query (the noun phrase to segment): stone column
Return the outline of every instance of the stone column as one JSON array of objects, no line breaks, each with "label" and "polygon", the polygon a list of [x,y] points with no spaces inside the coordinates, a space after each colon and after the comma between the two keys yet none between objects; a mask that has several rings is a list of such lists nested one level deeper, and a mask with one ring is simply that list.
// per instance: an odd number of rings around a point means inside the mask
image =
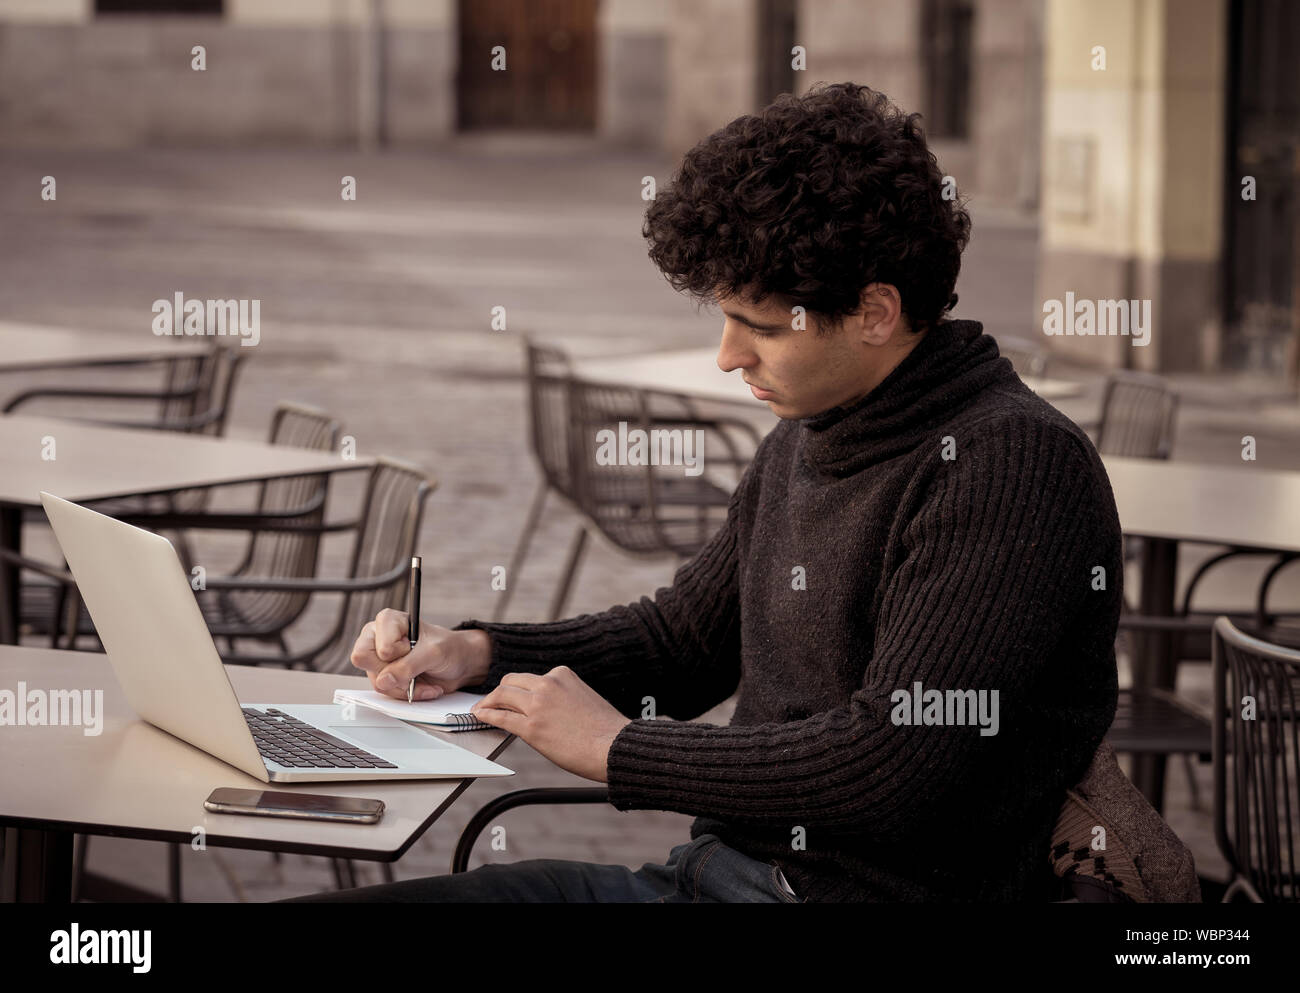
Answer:
[{"label": "stone column", "polygon": [[598,15],[598,133],[612,143],[633,147],[658,147],[663,140],[666,100],[668,0],[603,0]]},{"label": "stone column", "polygon": [[1131,335],[1045,336],[1048,348],[1092,365],[1162,371],[1197,370],[1211,364],[1217,351],[1220,317],[1219,286],[1227,42],[1227,0],[1047,0],[1045,42],[1042,224],[1035,324],[1042,331],[1044,301],[1065,300],[1067,291],[1077,300],[1150,300],[1151,344],[1137,348]]},{"label": "stone column", "polygon": [[756,111],[757,5],[753,0],[668,0],[668,30],[667,118],[665,123],[664,150],[674,162],[701,139],[737,117]]},{"label": "stone column", "polygon": [[804,93],[816,82],[854,82],[884,93],[895,104],[909,111],[922,110],[923,90],[920,40],[920,0],[882,0],[870,3],[845,3],[840,0],[799,0],[795,43],[807,49],[807,70],[795,73],[796,93]]}]

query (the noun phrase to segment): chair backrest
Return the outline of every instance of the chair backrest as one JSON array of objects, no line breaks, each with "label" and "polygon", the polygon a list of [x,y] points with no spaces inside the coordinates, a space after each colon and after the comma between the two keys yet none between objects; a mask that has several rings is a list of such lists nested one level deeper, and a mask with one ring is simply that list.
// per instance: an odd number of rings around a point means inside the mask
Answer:
[{"label": "chair backrest", "polygon": [[1191,852],[1120,769],[1112,746],[1104,738],[1082,780],[1068,791],[1053,832],[1049,857],[1054,873],[1071,884],[1077,897],[1083,902],[1201,902],[1200,889]]},{"label": "chair backrest", "polygon": [[1148,458],[1168,458],[1172,450],[1178,402],[1178,397],[1162,378],[1150,374],[1126,370],[1115,370],[1108,375],[1104,388],[1096,448],[1099,454]]},{"label": "chair backrest", "polygon": [[558,494],[571,501],[575,501],[570,460],[568,401],[570,375],[568,357],[560,348],[538,344],[525,337],[530,433],[532,451],[547,485]]},{"label": "chair backrest", "polygon": [[[271,578],[307,578],[315,575],[321,538],[320,533],[299,533],[284,531],[256,531],[251,536],[243,559],[231,574]],[[318,524],[324,521],[329,474],[270,479],[260,484],[256,506],[259,514],[291,515],[303,524]],[[277,406],[272,418],[269,438],[270,444],[328,452],[337,446],[341,427],[327,412],[305,405],[283,402]],[[311,596],[307,592],[233,593],[235,599],[248,602],[242,613],[253,614],[265,624],[274,619],[276,626],[288,624],[301,613]]]},{"label": "chair backrest", "polygon": [[1211,649],[1214,693],[1212,740],[1215,786],[1215,835],[1222,854],[1252,897],[1263,902],[1300,902],[1300,869],[1297,865],[1300,827],[1300,735],[1296,734],[1300,716],[1300,651],[1280,647],[1241,632],[1226,616],[1219,616],[1213,625]]},{"label": "chair backrest", "polygon": [[351,670],[349,654],[357,633],[384,607],[404,609],[411,557],[415,554],[426,499],[438,484],[419,467],[381,456],[371,471],[366,486],[349,571],[350,579],[386,578],[376,589],[345,594],[336,626],[314,657],[313,668],[319,671],[343,672]]},{"label": "chair backrest", "polygon": [[704,545],[725,519],[731,491],[753,452],[743,451],[717,421],[698,416],[690,399],[680,395],[573,379],[569,381],[569,462],[576,505],[612,543],[630,552],[692,554]]},{"label": "chair backrest", "polygon": [[218,357],[215,351],[210,350],[201,355],[170,356],[167,361],[163,393],[159,403],[158,424],[165,429],[176,430],[187,430],[198,408],[206,405],[206,397],[210,392]]},{"label": "chair backrest", "polygon": [[200,388],[196,395],[189,431],[215,436],[224,436],[236,380],[245,356],[240,346],[223,345],[215,341],[208,355],[205,370],[200,379]]},{"label": "chair backrest", "polygon": [[[224,436],[225,429],[236,379],[244,357],[238,346],[225,346],[215,342],[200,360],[202,364],[198,374],[197,383],[188,400],[176,408],[175,420],[169,422],[175,430],[218,437]],[[177,512],[196,513],[204,511],[210,503],[212,490],[209,486],[178,491],[166,497],[166,505]]]},{"label": "chair backrest", "polygon": [[1022,377],[1043,377],[1046,373],[1048,354],[1044,348],[1029,339],[1013,335],[998,335],[996,338],[999,354],[1009,359],[1018,375]]}]

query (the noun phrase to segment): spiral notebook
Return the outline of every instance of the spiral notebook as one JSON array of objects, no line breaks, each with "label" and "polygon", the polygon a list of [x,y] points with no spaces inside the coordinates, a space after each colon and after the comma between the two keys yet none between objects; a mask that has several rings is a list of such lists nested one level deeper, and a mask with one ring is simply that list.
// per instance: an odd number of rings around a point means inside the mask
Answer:
[{"label": "spiral notebook", "polygon": [[394,699],[374,691],[360,691],[337,689],[334,694],[334,702],[340,704],[351,702],[401,720],[434,726],[441,730],[449,732],[490,729],[496,726],[478,720],[468,709],[483,699],[484,695],[455,691],[433,700],[409,702]]}]

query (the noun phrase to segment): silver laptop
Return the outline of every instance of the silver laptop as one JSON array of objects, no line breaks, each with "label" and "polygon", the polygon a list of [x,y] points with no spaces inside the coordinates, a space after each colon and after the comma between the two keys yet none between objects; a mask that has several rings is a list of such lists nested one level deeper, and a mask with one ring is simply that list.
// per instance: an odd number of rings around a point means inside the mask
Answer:
[{"label": "silver laptop", "polygon": [[241,704],[235,694],[176,551],[167,539],[43,492],[43,505],[117,678],[131,707],[145,720],[266,783],[511,776],[508,769],[406,723],[362,707],[350,708],[346,716],[342,704]]}]

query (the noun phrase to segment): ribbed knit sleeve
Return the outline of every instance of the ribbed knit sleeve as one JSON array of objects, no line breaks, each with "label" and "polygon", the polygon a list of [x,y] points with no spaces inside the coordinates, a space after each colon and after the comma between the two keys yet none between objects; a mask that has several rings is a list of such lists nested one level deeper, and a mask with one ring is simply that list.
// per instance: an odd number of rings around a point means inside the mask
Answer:
[{"label": "ribbed knit sleeve", "polygon": [[547,623],[494,623],[468,619],[455,629],[481,629],[491,634],[493,654],[488,677],[478,686],[462,688],[467,692],[488,693],[509,672],[545,673],[559,665],[566,665],[625,716],[640,717],[646,696],[654,699],[654,712],[687,721],[707,711],[734,694],[740,678],[739,610],[737,580],[737,513],[754,477],[751,465],[732,495],[726,521],[695,557],[678,569],[672,585],[627,606],[616,606],[604,612]]},{"label": "ribbed knit sleeve", "polygon": [[980,736],[978,727],[894,724],[892,692],[913,689],[999,690],[1004,736],[1017,734],[1009,720],[1038,668],[1049,664],[1069,618],[1092,596],[1093,567],[1104,566],[1113,585],[1120,558],[1112,497],[1097,481],[1099,465],[1076,437],[1046,423],[1014,415],[967,426],[956,433],[956,459],[941,461],[939,440],[919,456],[915,502],[908,502],[887,556],[881,589],[863,592],[880,598],[873,650],[862,684],[842,706],[791,722],[728,727],[637,718],[619,733],[608,755],[610,801],[618,809],[663,809],[739,823],[817,826],[869,835],[898,836],[921,818],[933,817],[962,785],[965,771],[1017,742]]}]

